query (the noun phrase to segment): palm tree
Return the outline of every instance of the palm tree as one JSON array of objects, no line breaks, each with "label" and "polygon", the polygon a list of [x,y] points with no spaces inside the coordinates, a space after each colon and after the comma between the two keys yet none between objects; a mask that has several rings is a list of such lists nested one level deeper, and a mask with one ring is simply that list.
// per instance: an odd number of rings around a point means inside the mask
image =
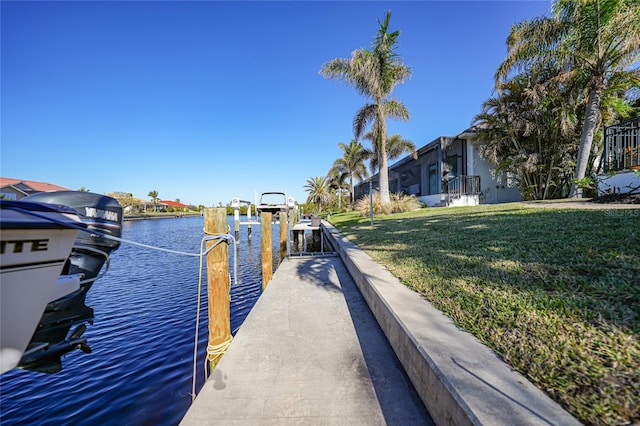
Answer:
[{"label": "palm tree", "polygon": [[305,192],[309,193],[306,203],[316,203],[318,206],[318,210],[322,212],[322,207],[324,202],[328,197],[329,193],[328,180],[326,176],[317,176],[312,178],[307,179],[305,186],[304,184]]},{"label": "palm tree", "polygon": [[580,92],[568,84],[545,85],[544,90],[532,90],[530,82],[545,78],[529,71],[499,85],[499,96],[483,102],[483,111],[474,118],[474,123],[479,130],[474,139],[474,146],[478,149],[481,156],[497,166],[496,171],[506,171],[514,176],[525,199],[542,199],[558,197],[571,181],[573,169],[572,160],[575,156],[577,148],[574,139]]},{"label": "palm tree", "polygon": [[159,194],[157,191],[153,190],[148,193],[148,195],[152,200],[153,205],[154,203],[154,211],[157,211],[157,202]]},{"label": "palm tree", "polygon": [[[396,134],[387,137],[387,143],[386,152],[388,161],[394,160],[400,157],[404,154],[407,153],[411,154],[414,159],[418,158],[415,144],[410,140],[402,138],[400,134]],[[378,172],[381,163],[380,154],[380,150],[374,143],[379,139],[371,131],[363,136],[363,138],[371,141],[374,151],[370,159],[370,169],[372,174]]]},{"label": "palm tree", "polygon": [[341,209],[342,194],[344,190],[348,190],[348,186],[345,181],[348,176],[347,174],[344,174],[334,167],[332,167],[329,171],[327,175],[327,184],[330,190],[335,191],[337,198],[338,205],[338,209]]},{"label": "palm tree", "polygon": [[365,162],[367,159],[371,158],[372,152],[364,148],[362,144],[352,139],[348,145],[342,142],[338,143],[338,147],[344,151],[344,156],[335,160],[331,169],[330,174],[334,171],[345,177],[349,178],[350,198],[350,202],[353,206],[355,194],[354,191],[356,178],[361,181],[367,178],[368,174],[366,169]]},{"label": "palm tree", "polygon": [[358,140],[362,135],[367,125],[372,123],[374,134],[379,135],[375,146],[379,146],[380,170],[379,180],[381,203],[390,204],[388,173],[386,130],[386,119],[391,118],[405,121],[409,120],[409,112],[403,103],[391,97],[394,88],[397,84],[402,83],[411,76],[411,69],[402,63],[401,59],[396,53],[397,41],[400,31],[387,32],[391,14],[389,10],[382,22],[378,21],[379,28],[375,35],[371,50],[365,49],[358,49],[353,52],[351,58],[337,58],[324,63],[319,72],[325,77],[338,79],[352,86],[361,94],[367,97],[371,102],[366,104],[357,112],[353,122],[354,134]]},{"label": "palm tree", "polygon": [[[555,0],[552,16],[526,20],[513,26],[507,41],[508,47],[507,57],[496,72],[496,81],[503,80],[515,69],[526,69],[537,63],[552,63],[566,71],[559,78],[573,77],[584,81],[584,90],[586,94],[586,107],[574,176],[574,180],[585,178],[595,131],[601,119],[600,109],[603,96],[610,86],[625,81],[629,88],[640,85],[640,72],[636,62],[640,53],[640,5],[637,0]],[[580,197],[580,191],[574,182],[570,197]],[[630,69],[634,64],[636,68]]]}]

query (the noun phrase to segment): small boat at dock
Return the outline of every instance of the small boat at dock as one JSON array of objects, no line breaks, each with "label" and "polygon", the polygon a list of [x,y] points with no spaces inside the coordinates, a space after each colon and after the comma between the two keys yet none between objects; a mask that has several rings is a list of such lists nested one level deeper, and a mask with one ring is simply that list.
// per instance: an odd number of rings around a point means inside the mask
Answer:
[{"label": "small boat at dock", "polygon": [[81,223],[76,211],[67,207],[33,202],[0,200],[0,278],[0,373],[16,367],[19,363],[39,323],[47,304],[53,300],[68,295],[79,289],[80,276],[76,274],[61,274],[72,248]]},{"label": "small boat at dock", "polygon": [[[103,195],[78,191],[54,191],[34,194],[12,203],[22,207],[31,204],[55,205],[76,216],[76,226],[71,234],[69,246],[58,267],[56,277],[75,280],[74,285],[67,285],[67,291],[49,292],[44,301],[38,317],[32,327],[26,347],[21,354],[17,367],[40,372],[54,373],[62,369],[61,357],[72,350],[79,349],[86,353],[91,352],[87,340],[83,335],[88,324],[93,323],[94,310],[85,304],[87,294],[94,282],[106,273],[109,263],[109,255],[120,246],[120,238],[122,233],[123,209],[116,199]],[[32,220],[19,232],[30,232],[29,226],[46,226],[59,225],[59,221],[46,219],[28,212],[27,216],[32,215]],[[40,285],[36,277],[17,275],[14,279],[23,285],[15,288],[25,291],[29,285]],[[5,315],[4,286],[4,262],[3,265],[2,331],[10,327],[9,323],[18,323]],[[5,247],[4,218],[3,213],[3,248]]]},{"label": "small boat at dock", "polygon": [[266,212],[274,214],[282,211],[286,212],[288,209],[287,198],[285,193],[281,192],[265,192],[261,194],[260,203],[256,207],[256,211],[259,216],[264,212]]},{"label": "small boat at dock", "polygon": [[61,356],[73,350],[79,349],[86,353],[92,352],[86,339],[83,335],[87,325],[93,323],[94,313],[93,309],[85,304],[86,297],[94,282],[107,273],[109,262],[109,255],[121,245],[119,239],[122,235],[123,208],[114,198],[94,193],[77,191],[56,191],[39,193],[23,198],[27,200],[60,204],[70,207],[78,213],[81,222],[86,226],[86,231],[79,231],[62,274],[80,274],[82,278],[78,290],[48,303],[26,351],[20,362],[20,368],[49,373],[54,373],[62,369]]}]

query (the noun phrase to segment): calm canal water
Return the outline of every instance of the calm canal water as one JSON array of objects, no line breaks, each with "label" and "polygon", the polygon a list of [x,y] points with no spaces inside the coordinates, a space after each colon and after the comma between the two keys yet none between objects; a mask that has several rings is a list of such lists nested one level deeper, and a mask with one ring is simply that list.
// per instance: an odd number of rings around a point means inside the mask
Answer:
[{"label": "calm canal water", "polygon": [[[50,375],[15,369],[0,376],[0,425],[176,425],[181,420],[191,403],[193,356],[199,259],[147,249],[124,243],[111,257],[111,266],[106,276],[96,281],[87,297],[87,305],[94,309],[95,319],[85,334],[93,351],[90,355],[75,350],[63,357],[63,371]],[[198,254],[203,233],[203,217],[125,222],[123,238],[144,244]],[[238,284],[231,289],[231,326],[235,333],[261,294],[261,251],[260,226],[254,225],[252,239],[248,243],[247,226],[242,225],[238,247]],[[203,274],[203,292],[197,382],[198,392],[204,382],[203,366],[205,361],[207,332],[206,307],[206,274]],[[279,257],[278,225],[274,225],[274,265]],[[233,230],[233,216],[228,220]]]}]

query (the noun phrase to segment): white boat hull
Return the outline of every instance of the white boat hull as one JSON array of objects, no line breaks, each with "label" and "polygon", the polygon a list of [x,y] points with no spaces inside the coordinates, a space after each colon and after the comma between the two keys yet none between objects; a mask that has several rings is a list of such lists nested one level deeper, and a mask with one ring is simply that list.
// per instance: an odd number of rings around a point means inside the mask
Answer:
[{"label": "white boat hull", "polygon": [[[2,242],[0,292],[0,374],[17,366],[37,326],[47,304],[53,300],[76,290],[79,284],[78,277],[60,277],[65,262],[70,252],[78,231],[70,228],[14,229],[7,229],[3,227],[1,237]],[[66,221],[73,221],[68,215]]]}]

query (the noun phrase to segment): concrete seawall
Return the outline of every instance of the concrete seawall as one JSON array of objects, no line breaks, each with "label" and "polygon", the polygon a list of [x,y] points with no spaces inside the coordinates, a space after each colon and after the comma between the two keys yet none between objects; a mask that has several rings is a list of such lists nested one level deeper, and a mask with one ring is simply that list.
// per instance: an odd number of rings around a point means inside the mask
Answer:
[{"label": "concrete seawall", "polygon": [[323,228],[328,241],[340,256],[382,329],[421,398],[437,425],[576,425],[581,424],[554,401],[520,374],[512,369],[487,347],[470,334],[461,330],[447,317],[419,295],[406,287],[385,268],[372,260],[367,254],[345,238],[329,222],[323,222]]}]

